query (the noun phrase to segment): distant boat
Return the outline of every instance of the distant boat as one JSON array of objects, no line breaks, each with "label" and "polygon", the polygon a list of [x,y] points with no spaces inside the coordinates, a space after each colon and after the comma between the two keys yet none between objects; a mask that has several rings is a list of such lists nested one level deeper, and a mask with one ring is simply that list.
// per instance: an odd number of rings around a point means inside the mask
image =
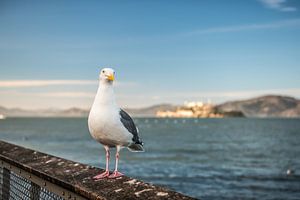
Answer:
[{"label": "distant boat", "polygon": [[3,119],[7,119],[5,118],[7,117],[2,114],[0,114],[0,120]]}]

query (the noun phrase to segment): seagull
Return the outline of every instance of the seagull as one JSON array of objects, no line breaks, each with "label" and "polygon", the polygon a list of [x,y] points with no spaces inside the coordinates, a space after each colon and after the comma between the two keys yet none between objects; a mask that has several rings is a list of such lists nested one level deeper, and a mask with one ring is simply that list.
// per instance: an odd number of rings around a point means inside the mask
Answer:
[{"label": "seagull", "polygon": [[[89,131],[92,137],[98,142],[102,144],[106,152],[106,167],[105,172],[102,173],[93,177],[95,179],[112,178],[116,178],[124,175],[118,170],[119,153],[122,148],[127,147],[130,151],[135,152],[144,152],[143,143],[139,137],[138,133],[138,129],[129,114],[119,107],[116,102],[114,93],[113,84],[115,76],[115,71],[110,68],[105,68],[100,71],[99,77],[99,86],[92,106],[89,114],[88,121],[88,125]],[[115,168],[114,173],[110,174],[109,170],[110,148],[116,148],[115,163]]]}]

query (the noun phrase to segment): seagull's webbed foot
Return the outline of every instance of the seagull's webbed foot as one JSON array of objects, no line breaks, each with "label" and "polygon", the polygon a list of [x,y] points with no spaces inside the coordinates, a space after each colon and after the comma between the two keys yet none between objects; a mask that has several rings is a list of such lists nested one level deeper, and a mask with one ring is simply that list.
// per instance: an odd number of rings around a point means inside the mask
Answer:
[{"label": "seagull's webbed foot", "polygon": [[93,179],[94,179],[98,180],[96,179],[102,179],[108,177],[109,177],[109,171],[106,171],[102,173],[93,177]]},{"label": "seagull's webbed foot", "polygon": [[117,178],[122,176],[125,174],[122,174],[122,173],[118,171],[114,171],[110,176],[107,177],[110,178]]}]

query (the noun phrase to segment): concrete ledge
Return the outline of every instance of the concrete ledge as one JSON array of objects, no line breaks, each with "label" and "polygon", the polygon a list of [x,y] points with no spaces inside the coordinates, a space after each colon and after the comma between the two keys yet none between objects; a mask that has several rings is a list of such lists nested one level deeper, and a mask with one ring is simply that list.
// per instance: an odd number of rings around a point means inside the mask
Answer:
[{"label": "concrete ledge", "polygon": [[4,162],[16,167],[42,179],[72,192],[84,198],[94,200],[99,199],[103,200],[124,199],[122,200],[128,199],[132,200],[137,199],[148,199],[152,200],[163,199],[168,199],[173,200],[180,199],[189,200],[194,198],[186,196],[180,193],[158,186],[153,185],[148,183],[125,176],[115,179],[105,179],[96,181],[91,178],[105,170],[72,161],[50,155],[12,144],[0,140],[0,162],[4,163]]}]

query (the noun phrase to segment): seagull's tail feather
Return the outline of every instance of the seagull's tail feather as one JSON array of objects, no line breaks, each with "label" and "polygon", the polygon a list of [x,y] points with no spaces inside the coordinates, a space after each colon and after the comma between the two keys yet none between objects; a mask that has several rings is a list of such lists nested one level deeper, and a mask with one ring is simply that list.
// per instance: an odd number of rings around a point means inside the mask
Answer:
[{"label": "seagull's tail feather", "polygon": [[145,151],[142,145],[140,144],[135,143],[131,143],[127,148],[132,152],[144,152]]}]

